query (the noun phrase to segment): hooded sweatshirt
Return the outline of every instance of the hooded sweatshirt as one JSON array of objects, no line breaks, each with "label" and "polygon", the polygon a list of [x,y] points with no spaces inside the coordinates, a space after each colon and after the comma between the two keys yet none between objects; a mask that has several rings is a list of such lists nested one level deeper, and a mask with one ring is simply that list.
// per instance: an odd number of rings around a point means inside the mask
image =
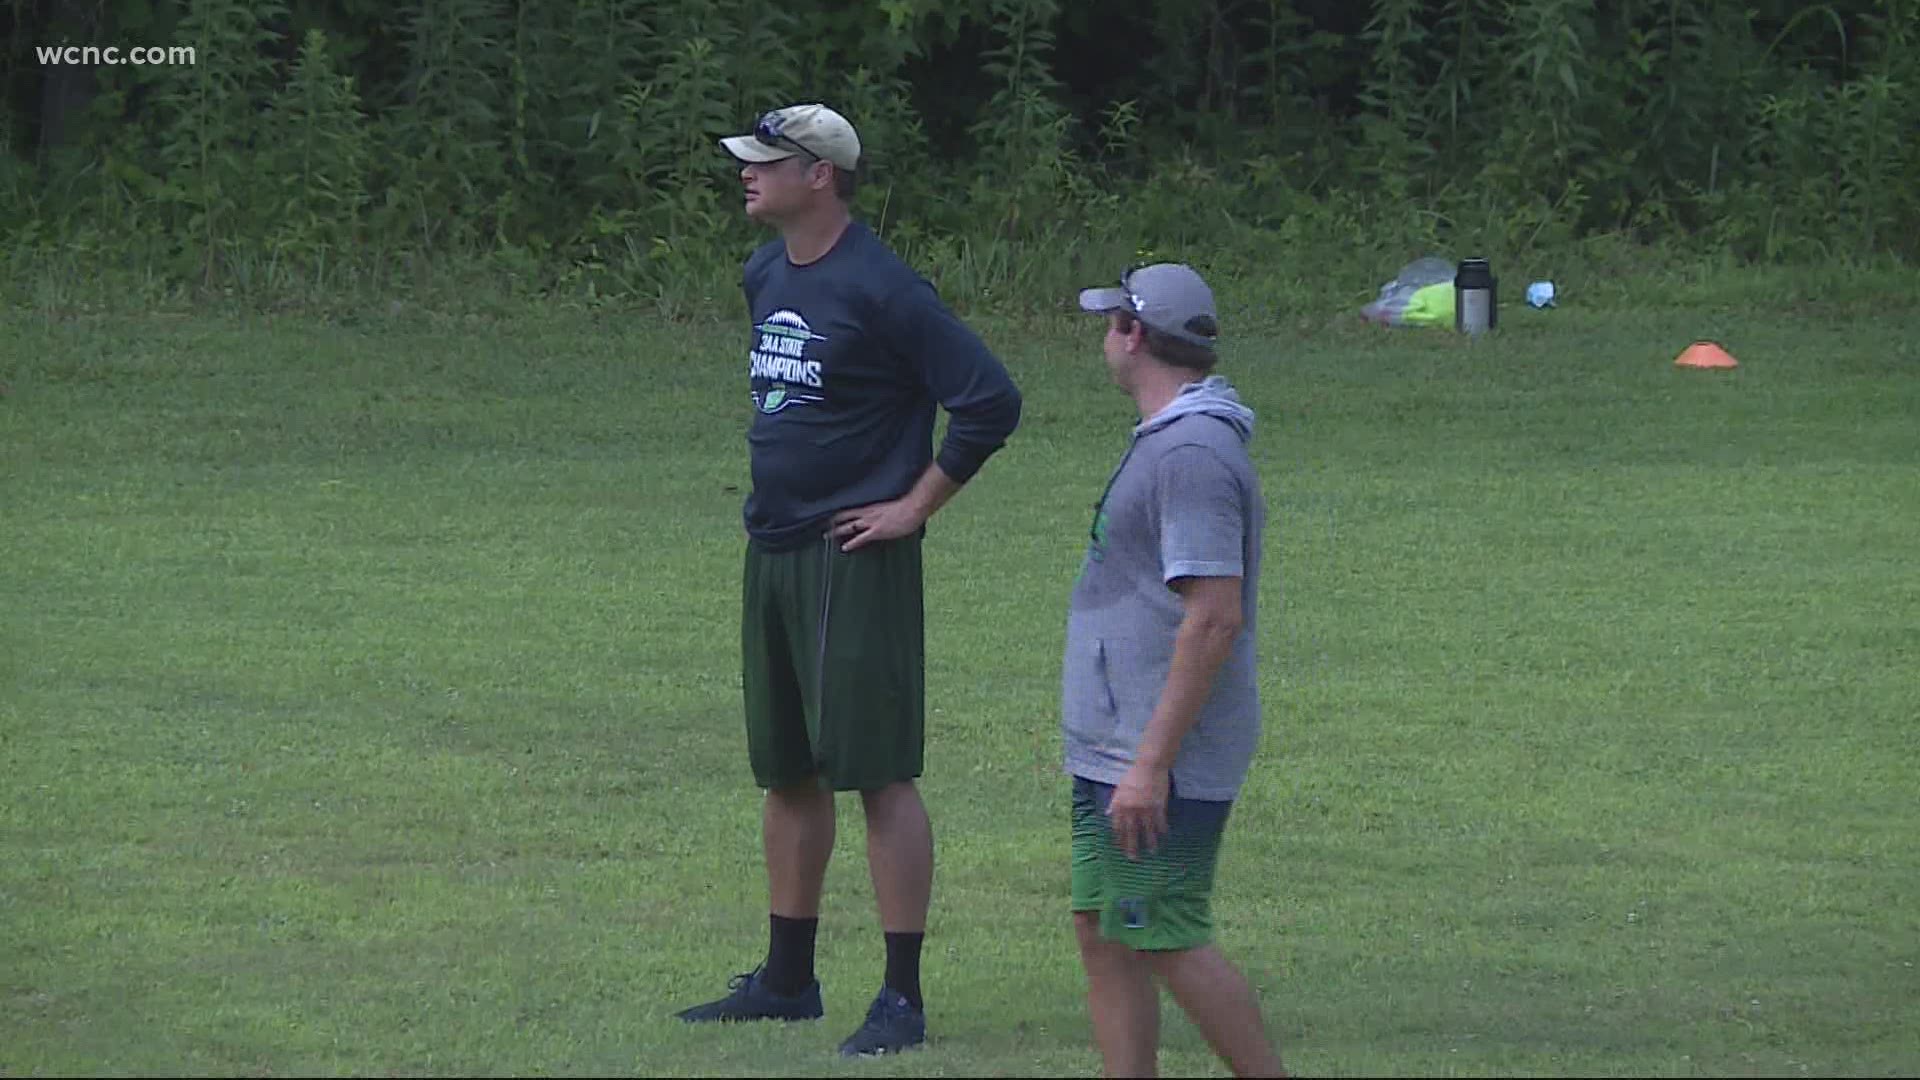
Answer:
[{"label": "hooded sweatshirt", "polygon": [[1171,770],[1175,797],[1226,802],[1236,797],[1259,741],[1261,720],[1255,665],[1256,606],[1265,512],[1259,479],[1247,452],[1255,416],[1221,375],[1185,385],[1172,403],[1134,427],[1132,442],[1095,509],[1088,549],[1070,602],[1063,669],[1062,710],[1066,772],[1107,785],[1117,783],[1132,764],[1168,676],[1185,605],[1169,584],[1180,577],[1239,577],[1244,623],[1193,728],[1186,734]]}]

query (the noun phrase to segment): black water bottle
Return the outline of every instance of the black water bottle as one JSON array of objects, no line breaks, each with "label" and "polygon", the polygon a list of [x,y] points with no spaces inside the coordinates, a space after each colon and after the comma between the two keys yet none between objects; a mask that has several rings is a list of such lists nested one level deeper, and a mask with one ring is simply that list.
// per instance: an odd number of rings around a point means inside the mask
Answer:
[{"label": "black water bottle", "polygon": [[1459,262],[1454,281],[1455,295],[1456,331],[1475,335],[1497,328],[1497,279],[1491,271],[1489,261],[1483,258],[1469,258]]}]

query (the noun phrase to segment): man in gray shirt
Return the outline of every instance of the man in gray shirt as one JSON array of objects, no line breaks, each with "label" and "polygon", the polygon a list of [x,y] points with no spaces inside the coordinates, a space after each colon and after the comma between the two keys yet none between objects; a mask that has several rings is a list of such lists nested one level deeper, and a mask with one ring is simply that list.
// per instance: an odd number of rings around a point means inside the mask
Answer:
[{"label": "man in gray shirt", "polygon": [[1222,832],[1260,738],[1254,644],[1264,502],[1246,447],[1255,418],[1225,379],[1212,374],[1218,328],[1212,293],[1198,274],[1184,265],[1160,264],[1129,271],[1118,288],[1084,290],[1081,307],[1106,316],[1105,356],[1111,378],[1135,401],[1142,419],[1095,510],[1089,546],[1070,604],[1062,689],[1065,770],[1073,777],[1072,908],[1085,971],[1095,1040],[1109,1076],[1155,1074],[1158,1038],[1158,977],[1236,1076],[1284,1076],[1250,984],[1211,942],[1210,895]]}]

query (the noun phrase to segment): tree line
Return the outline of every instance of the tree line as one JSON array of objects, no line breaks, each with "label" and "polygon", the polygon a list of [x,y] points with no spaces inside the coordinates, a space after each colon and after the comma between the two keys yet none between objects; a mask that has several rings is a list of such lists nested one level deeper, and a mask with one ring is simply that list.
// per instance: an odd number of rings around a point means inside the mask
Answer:
[{"label": "tree line", "polygon": [[[647,294],[736,258],[744,236],[730,165],[713,143],[778,103],[824,100],[852,117],[870,151],[860,208],[903,246],[990,283],[1011,252],[1213,233],[1225,244],[1318,221],[1323,232],[1360,218],[1411,243],[1470,235],[1493,248],[1610,233],[1654,243],[1684,237],[1750,260],[1912,257],[1920,220],[1920,0],[1832,2],[1637,0],[1105,0],[1097,5],[1038,0],[555,0],[9,0],[0,14],[0,234],[13,250],[124,267],[204,287],[268,271],[301,275],[444,256],[504,258],[547,283]],[[39,63],[37,45],[191,46],[195,63],[98,66]]]}]

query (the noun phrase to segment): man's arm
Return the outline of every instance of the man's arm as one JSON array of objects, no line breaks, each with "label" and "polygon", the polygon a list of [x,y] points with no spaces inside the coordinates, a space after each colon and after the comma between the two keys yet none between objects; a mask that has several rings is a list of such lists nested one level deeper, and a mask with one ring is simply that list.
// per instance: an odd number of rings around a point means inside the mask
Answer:
[{"label": "man's arm", "polygon": [[947,431],[935,459],[949,478],[964,485],[993,454],[1003,447],[1018,425],[1024,401],[1001,361],[972,329],[942,303],[930,284],[918,280],[901,291],[887,306],[888,335],[894,348],[916,370],[929,393],[948,413]]},{"label": "man's arm", "polygon": [[1111,824],[1124,852],[1132,859],[1141,848],[1151,849],[1168,828],[1167,813],[1171,769],[1184,738],[1197,722],[1219,670],[1230,655],[1243,623],[1240,577],[1182,577],[1169,584],[1182,598],[1184,614],[1177,632],[1167,680],[1136,751],[1134,764],[1116,787],[1109,809]]},{"label": "man's arm", "polygon": [[1172,767],[1189,732],[1194,728],[1211,694],[1215,680],[1243,628],[1242,588],[1245,569],[1246,500],[1231,470],[1212,449],[1199,445],[1182,445],[1162,455],[1156,463],[1155,487],[1162,579],[1182,597],[1183,610],[1168,675],[1134,755],[1133,764],[1117,786],[1109,807],[1110,822],[1123,848],[1132,858],[1142,846],[1151,848],[1166,831]]},{"label": "man's arm", "polygon": [[834,516],[833,533],[850,552],[869,543],[906,536],[918,530],[966,484],[992,454],[997,453],[1018,425],[1023,405],[1022,396],[999,360],[977,335],[941,303],[929,284],[916,280],[883,306],[879,329],[884,340],[917,371],[930,394],[948,413],[947,431],[935,459],[907,494],[896,500],[845,510]]},{"label": "man's arm", "polygon": [[899,499],[841,511],[835,515],[832,526],[834,538],[842,540],[842,550],[850,552],[873,542],[906,536],[917,530],[958,492],[962,486],[947,475],[938,462],[930,464],[911,490]]}]

